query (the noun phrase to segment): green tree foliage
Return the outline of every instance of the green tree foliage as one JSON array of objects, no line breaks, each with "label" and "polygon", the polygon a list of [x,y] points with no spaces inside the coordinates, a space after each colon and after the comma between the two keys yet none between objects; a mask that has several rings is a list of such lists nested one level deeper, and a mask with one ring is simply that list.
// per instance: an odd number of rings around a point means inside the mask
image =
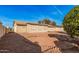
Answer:
[{"label": "green tree foliage", "polygon": [[38,24],[41,24],[43,22],[39,21],[38,20]]},{"label": "green tree foliage", "polygon": [[1,24],[2,24],[1,20],[0,23]]},{"label": "green tree foliage", "polygon": [[56,22],[52,21],[51,21],[48,19],[43,19],[42,21],[38,21],[39,24],[46,24],[56,26]]},{"label": "green tree foliage", "polygon": [[50,24],[51,21],[49,19],[45,19],[41,22],[44,24]]},{"label": "green tree foliage", "polygon": [[50,24],[50,25],[55,26],[56,26],[56,22],[52,21]]},{"label": "green tree foliage", "polygon": [[63,25],[64,29],[71,37],[78,36],[79,36],[79,6],[75,6],[64,18]]}]

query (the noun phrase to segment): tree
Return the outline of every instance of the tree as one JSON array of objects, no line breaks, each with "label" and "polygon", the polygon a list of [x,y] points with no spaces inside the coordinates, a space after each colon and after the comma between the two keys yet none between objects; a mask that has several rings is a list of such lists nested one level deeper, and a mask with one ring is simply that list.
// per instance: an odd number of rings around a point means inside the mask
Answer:
[{"label": "tree", "polygon": [[64,18],[63,25],[64,30],[72,37],[77,36],[79,36],[79,6],[75,6]]},{"label": "tree", "polygon": [[38,24],[46,24],[54,26],[56,26],[56,22],[54,21],[52,21],[48,19],[43,19],[42,21],[38,21]]},{"label": "tree", "polygon": [[37,22],[40,24],[50,24],[51,21],[48,19],[44,19],[40,21]]},{"label": "tree", "polygon": [[44,24],[50,24],[52,22],[48,19],[45,19],[41,22]]},{"label": "tree", "polygon": [[38,21],[38,24],[42,24],[42,21]]},{"label": "tree", "polygon": [[56,22],[54,21],[53,20],[50,24],[50,25],[55,26],[56,26]]},{"label": "tree", "polygon": [[1,24],[2,24],[1,20],[0,23]]}]

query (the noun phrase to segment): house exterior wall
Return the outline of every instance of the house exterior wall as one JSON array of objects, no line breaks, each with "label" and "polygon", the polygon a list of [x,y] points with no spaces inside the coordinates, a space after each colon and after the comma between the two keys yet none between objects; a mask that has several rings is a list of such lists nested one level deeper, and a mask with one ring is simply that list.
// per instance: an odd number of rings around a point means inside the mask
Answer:
[{"label": "house exterior wall", "polygon": [[35,25],[27,24],[27,32],[47,32],[48,31],[48,27],[46,26]]},{"label": "house exterior wall", "polygon": [[62,32],[60,31],[64,32],[64,29],[59,27],[55,27],[54,29],[53,27],[53,31],[57,31]]},{"label": "house exterior wall", "polygon": [[14,32],[21,33],[26,32],[30,33],[35,32],[45,32],[58,31],[63,31],[63,28],[55,27],[50,27],[41,25],[29,24],[28,23],[25,25],[20,24],[22,25],[17,25],[15,22],[14,27]]},{"label": "house exterior wall", "polygon": [[0,25],[0,39],[5,33],[5,29],[2,25],[1,23]]},{"label": "house exterior wall", "polygon": [[27,32],[27,27],[25,26],[19,26],[15,24],[14,27],[14,32],[20,33]]},{"label": "house exterior wall", "polygon": [[54,31],[54,28],[48,28],[48,32]]}]

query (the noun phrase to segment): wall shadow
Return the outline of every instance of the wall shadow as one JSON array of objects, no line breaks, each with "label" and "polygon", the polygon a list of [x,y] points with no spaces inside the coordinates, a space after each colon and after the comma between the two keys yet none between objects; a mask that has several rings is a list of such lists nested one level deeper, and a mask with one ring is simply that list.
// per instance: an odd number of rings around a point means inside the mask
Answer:
[{"label": "wall shadow", "polygon": [[[76,43],[77,44],[73,39],[74,38],[69,38],[71,37],[67,35],[55,34],[48,34],[49,37],[53,38],[54,37],[58,39],[58,41],[54,41],[54,42],[57,48],[58,46],[59,50],[63,53],[67,53],[65,52],[70,53],[79,53],[79,51],[78,47],[74,46],[71,48],[67,48],[69,49],[61,48],[65,46],[64,44],[66,44],[62,42]],[[60,31],[60,33],[61,33],[61,32]]]},{"label": "wall shadow", "polygon": [[12,32],[14,33],[9,33],[5,34],[2,38],[1,36],[0,45],[0,52],[5,53],[40,53],[41,52],[41,48],[38,43],[34,42],[36,43],[32,42],[26,38],[22,36],[19,34]]},{"label": "wall shadow", "polygon": [[67,34],[66,32],[57,31],[58,33]]},{"label": "wall shadow", "polygon": [[54,37],[61,41],[65,41],[77,44],[78,46],[79,44],[79,38],[77,37],[72,38],[68,35],[60,35],[63,33],[63,34],[67,34],[66,33],[60,32],[57,33],[61,33],[61,34],[48,34],[49,37]]},{"label": "wall shadow", "polygon": [[48,34],[49,37],[54,37],[61,41],[67,41],[71,38],[70,37],[66,35],[54,34]]}]

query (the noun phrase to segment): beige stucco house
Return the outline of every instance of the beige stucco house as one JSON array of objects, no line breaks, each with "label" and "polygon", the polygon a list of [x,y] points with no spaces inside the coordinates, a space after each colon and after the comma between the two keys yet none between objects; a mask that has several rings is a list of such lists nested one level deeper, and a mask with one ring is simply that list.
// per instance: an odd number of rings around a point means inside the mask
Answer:
[{"label": "beige stucco house", "polygon": [[0,21],[0,38],[6,33],[6,29],[2,24]]},{"label": "beige stucco house", "polygon": [[18,33],[29,32],[27,33],[36,32],[45,32],[52,31],[53,27],[54,26],[48,25],[46,25],[34,23],[30,23],[24,22],[14,21],[14,32],[20,32]]},{"label": "beige stucco house", "polygon": [[34,23],[21,22],[19,21],[14,21],[14,32],[21,33],[26,32],[30,33],[37,32],[48,32],[55,31],[64,30],[61,28],[55,27],[50,25],[44,24],[46,25]]},{"label": "beige stucco house", "polygon": [[2,25],[1,21],[0,24],[0,38],[4,35],[9,32],[9,29]]}]

